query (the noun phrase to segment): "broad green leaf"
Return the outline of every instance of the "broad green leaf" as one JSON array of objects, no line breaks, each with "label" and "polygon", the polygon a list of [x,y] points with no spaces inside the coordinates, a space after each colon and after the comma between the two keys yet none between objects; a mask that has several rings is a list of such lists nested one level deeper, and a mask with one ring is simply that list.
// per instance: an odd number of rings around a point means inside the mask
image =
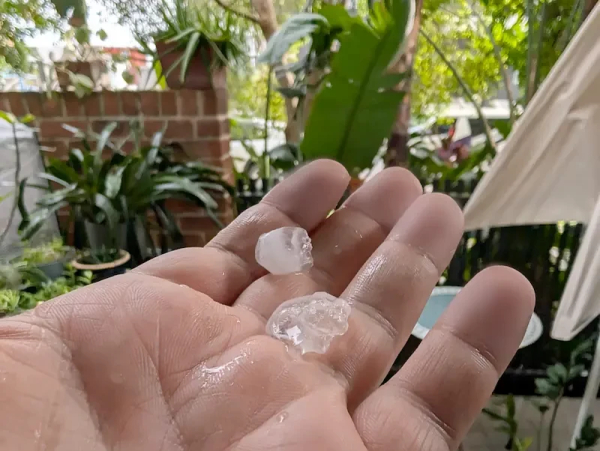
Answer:
[{"label": "broad green leaf", "polygon": [[561,388],[556,386],[546,379],[535,379],[536,391],[539,395],[545,396],[551,399],[556,399],[560,394]]},{"label": "broad green leaf", "polygon": [[70,183],[65,182],[63,179],[56,177],[51,174],[47,173],[43,173],[36,175],[40,178],[54,182],[63,186],[64,187],[68,187]]},{"label": "broad green leaf", "polygon": [[98,38],[102,41],[104,41],[108,38],[108,34],[107,33],[104,29],[99,29],[97,33]]},{"label": "broad green leaf", "polygon": [[105,215],[108,227],[112,231],[114,231],[118,223],[119,217],[118,211],[114,208],[110,200],[102,194],[98,193],[94,197],[94,202],[95,206],[99,208]]},{"label": "broad green leaf", "polygon": [[[195,28],[189,28],[174,36],[174,37],[167,40],[166,43],[173,43],[177,42],[178,43],[185,38],[196,31]],[[176,48],[175,46],[173,49]]]},{"label": "broad green leaf", "polygon": [[198,45],[199,40],[201,36],[199,32],[194,32],[191,36],[187,44],[183,55],[183,59],[181,64],[180,81],[183,84],[185,81],[189,65],[196,52]]},{"label": "broad green leaf", "polygon": [[256,62],[272,65],[280,63],[284,55],[294,43],[308,37],[320,27],[326,28],[328,25],[327,21],[322,15],[310,13],[301,13],[293,16],[284,23],[274,35],[270,38],[264,51],[258,58]]},{"label": "broad green leaf", "polygon": [[570,368],[567,376],[568,380],[571,380],[577,377],[585,370],[585,366],[583,365],[576,365],[571,368]]},{"label": "broad green leaf", "polygon": [[121,73],[122,78],[128,85],[133,83],[135,79],[133,74],[127,70],[126,70]]},{"label": "broad green leaf", "polygon": [[65,185],[69,185],[73,183],[77,183],[80,179],[80,177],[78,173],[64,161],[57,159],[51,159],[47,168],[47,172],[51,175],[64,181]]},{"label": "broad green leaf", "polygon": [[0,119],[4,119],[7,122],[11,124],[14,124],[16,121],[16,117],[11,113],[3,111],[0,111]]},{"label": "broad green leaf", "polygon": [[119,167],[111,169],[108,173],[105,179],[104,186],[105,184],[105,195],[110,199],[114,199],[120,191],[123,175],[123,173],[126,168],[125,166],[119,166]]},{"label": "broad green leaf", "polygon": [[96,176],[98,176],[102,165],[102,156],[103,150],[106,146],[109,141],[111,135],[117,126],[117,122],[111,122],[103,128],[97,143],[96,149],[93,155],[94,161],[93,163],[94,167],[94,172]]},{"label": "broad green leaf", "polygon": [[74,135],[74,138],[82,139],[85,138],[85,132],[84,132],[78,128],[72,126],[68,124],[63,124],[62,127],[66,130],[70,132]]},{"label": "broad green leaf", "polygon": [[28,115],[22,116],[23,117],[19,118],[19,122],[24,123],[22,124],[27,124],[35,120],[35,116],[31,114],[26,114]]},{"label": "broad green leaf", "polygon": [[330,158],[342,163],[354,176],[363,168],[370,167],[383,141],[389,134],[403,95],[389,88],[398,81],[398,76],[386,74],[386,70],[399,50],[404,39],[410,8],[410,0],[391,0],[390,10],[384,9],[379,12],[378,25],[384,28],[376,28],[364,22],[353,23],[349,32],[340,36],[340,49],[331,62],[331,72],[326,78],[315,98],[312,110],[307,122],[301,148],[303,154],[307,159]]},{"label": "broad green leaf", "polygon": [[73,184],[64,188],[48,193],[40,198],[37,202],[38,205],[44,207],[51,207],[51,206],[61,202],[70,201],[70,198],[77,194],[81,194],[81,190],[77,191],[78,189],[77,184]]},{"label": "broad green leaf", "polygon": [[551,366],[547,369],[547,375],[549,380],[554,384],[561,385],[565,383],[567,379],[568,373],[566,367],[560,363],[558,363]]},{"label": "broad green leaf", "polygon": [[355,22],[360,24],[362,20],[358,16],[354,17],[350,15],[349,11],[341,4],[337,5],[328,4],[324,4],[317,12],[326,19],[331,28],[339,28],[343,31],[348,31]]},{"label": "broad green leaf", "polygon": [[157,193],[164,192],[178,192],[188,194],[204,205],[208,209],[217,209],[218,206],[216,202],[206,191],[202,189],[196,184],[186,179],[177,178],[173,178],[169,181],[165,180],[165,183],[161,183],[157,184],[156,189]]},{"label": "broad green leaf", "polygon": [[515,438],[517,451],[527,451],[530,446],[532,445],[533,441],[534,440],[530,437],[526,437],[528,438],[521,439]]},{"label": "broad green leaf", "polygon": [[41,208],[36,210],[30,214],[26,223],[22,223],[20,229],[20,235],[23,240],[29,240],[47,221],[50,216],[56,213],[61,208],[66,207],[70,204],[67,202],[62,202],[57,204],[56,204],[49,208]]}]

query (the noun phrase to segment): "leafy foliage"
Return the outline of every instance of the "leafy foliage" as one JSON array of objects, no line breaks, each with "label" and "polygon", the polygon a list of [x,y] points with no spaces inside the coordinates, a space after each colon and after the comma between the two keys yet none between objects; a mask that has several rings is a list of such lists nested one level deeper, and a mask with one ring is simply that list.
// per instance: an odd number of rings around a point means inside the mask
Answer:
[{"label": "leafy foliage", "polygon": [[390,2],[389,10],[382,2],[375,3],[369,22],[353,20],[343,8],[337,8],[337,23],[349,27],[339,38],[340,49],[331,61],[331,69],[315,98],[314,104],[306,125],[304,138],[301,145],[301,150],[307,158],[330,157],[343,164],[353,173],[370,166],[383,140],[389,133],[403,94],[393,90],[403,76],[396,74],[386,74],[385,71],[397,53],[404,37],[409,15],[410,2],[402,0]]},{"label": "leafy foliage", "polygon": [[486,408],[482,412],[493,420],[500,423],[499,430],[506,433],[509,437],[510,447],[511,451],[526,451],[531,446],[532,442],[531,438],[520,439],[518,436],[518,422],[516,418],[516,409],[514,396],[510,394],[503,398],[503,412],[501,412]]},{"label": "leafy foliage", "polygon": [[[222,180],[219,172],[199,162],[176,163],[172,160],[173,149],[161,145],[162,133],[155,134],[150,146],[140,146],[131,154],[127,155],[120,150],[125,140],[116,145],[109,139],[117,124],[108,124],[100,135],[88,135],[76,129],[70,128],[77,138],[82,139],[82,147],[70,149],[68,160],[50,159],[47,169],[40,177],[60,185],[60,189],[51,191],[39,198],[35,209],[31,212],[27,211],[23,202],[18,203],[22,218],[20,231],[23,238],[28,239],[36,233],[49,216],[64,207],[71,207],[71,218],[80,223],[84,221],[108,226],[109,231],[114,234],[118,224],[125,224],[133,229],[131,233],[135,236],[135,224],[141,224],[149,237],[148,213],[154,214],[161,229],[174,241],[181,236],[175,220],[165,207],[165,201],[169,199],[181,199],[203,207],[217,221],[214,212],[218,205],[212,195],[226,192],[231,188]],[[134,121],[131,128],[135,143],[139,143],[142,132]],[[93,150],[89,143],[92,138],[98,143]],[[21,193],[26,188],[26,180],[21,185]],[[103,159],[103,150],[108,152],[108,158]]]},{"label": "leafy foliage", "polygon": [[594,427],[593,422],[593,416],[589,415],[586,419],[582,427],[580,435],[575,442],[575,446],[570,448],[569,451],[578,451],[591,450],[600,440],[600,429]]},{"label": "leafy foliage", "polygon": [[265,179],[276,179],[286,172],[298,165],[303,161],[303,157],[298,146],[291,144],[283,144],[275,147],[265,152],[257,152],[249,141],[242,140],[242,143],[247,152],[249,157],[245,164],[244,169],[241,173],[236,173],[236,179],[246,179],[250,180]]},{"label": "leafy foliage", "polygon": [[208,66],[231,66],[237,64],[244,55],[244,38],[243,31],[247,27],[239,27],[239,19],[230,13],[219,8],[203,8],[187,0],[176,0],[171,3],[166,0],[162,0],[157,10],[162,22],[162,26],[152,34],[152,40],[172,45],[161,54],[155,52],[150,48],[147,36],[138,35],[138,41],[146,53],[154,55],[156,61],[167,54],[177,50],[183,50],[182,54],[171,67],[162,68],[166,76],[179,67],[181,84],[185,81],[188,68],[192,59],[199,54]]},{"label": "leafy foliage", "polygon": [[329,24],[326,18],[320,14],[308,13],[300,13],[294,15],[284,23],[267,44],[266,48],[256,62],[265,63],[272,66],[281,62],[286,52],[297,42],[315,35],[321,29],[329,29]]},{"label": "leafy foliage", "polygon": [[93,250],[89,250],[85,252],[79,257],[78,257],[77,261],[84,264],[95,264],[110,263],[115,261],[121,257],[121,252],[117,249],[110,249],[105,247],[101,247],[103,248]]},{"label": "leafy foliage", "polygon": [[61,238],[56,238],[41,245],[33,247],[24,247],[23,254],[20,259],[20,260],[32,265],[48,263],[59,259],[66,255],[69,248],[65,246]]},{"label": "leafy foliage", "polygon": [[[252,64],[247,64],[238,70],[228,74],[227,78],[229,99],[229,107],[232,112],[241,117],[254,118],[263,117],[266,108],[267,98],[267,91],[269,68],[265,66],[259,66],[255,68]],[[286,118],[286,114],[284,100],[283,96],[276,92],[272,92],[269,101],[270,120],[276,121],[285,122]],[[234,135],[236,124],[232,123],[232,139],[235,139]],[[243,133],[238,133],[237,138],[240,138]],[[253,137],[246,136],[248,139]]]},{"label": "leafy foliage", "polygon": [[26,39],[46,30],[58,29],[59,19],[50,1],[46,0],[1,0],[0,5],[0,67],[3,61],[13,69],[20,72],[26,71],[30,68],[27,59],[30,54],[30,50],[25,43]]},{"label": "leafy foliage", "polygon": [[93,274],[89,271],[85,271],[78,273],[73,267],[67,267],[64,272],[63,276],[53,281],[49,281],[37,285],[35,291],[31,292],[22,290],[20,291],[13,289],[0,289],[0,316],[11,314],[17,314],[21,312],[35,307],[41,303],[84,286],[89,285],[92,281]]},{"label": "leafy foliage", "polygon": [[[536,392],[543,397],[543,401],[535,404],[541,415],[540,428],[538,436],[538,449],[541,449],[542,428],[545,412],[552,411],[547,430],[547,450],[552,451],[554,426],[557,416],[558,409],[567,388],[585,369],[585,363],[590,360],[595,341],[595,336],[579,342],[572,348],[565,364],[558,362],[547,368],[545,378],[539,378],[535,380]],[[505,399],[505,413],[492,409],[483,409],[484,413],[494,420],[500,422],[499,430],[507,433],[512,451],[521,451],[527,449],[532,443],[532,439],[518,439],[518,423],[513,395],[508,395]],[[574,448],[570,448],[571,451],[592,449],[600,439],[600,429],[593,426],[593,417],[589,416],[585,422],[579,438]]]}]

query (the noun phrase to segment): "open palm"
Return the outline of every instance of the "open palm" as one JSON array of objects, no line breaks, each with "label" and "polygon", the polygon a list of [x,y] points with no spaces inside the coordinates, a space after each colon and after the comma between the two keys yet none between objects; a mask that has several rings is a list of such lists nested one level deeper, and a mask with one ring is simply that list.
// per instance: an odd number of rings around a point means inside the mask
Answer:
[{"label": "open palm", "polygon": [[[431,291],[455,249],[462,232],[462,213],[449,197],[423,193],[416,179],[403,169],[387,169],[352,195],[341,209],[325,219],[340,198],[350,178],[344,169],[332,161],[319,161],[306,166],[275,188],[259,205],[247,211],[203,249],[188,248],[159,257],[127,274],[98,283],[39,306],[33,312],[0,320],[0,450],[76,450],[289,451],[310,450],[379,451],[456,449],[520,342],[533,307],[534,295],[526,280],[510,269],[495,267],[482,272],[462,291],[402,370],[386,384],[379,386],[409,335]],[[335,339],[326,355],[300,355],[264,333],[266,320],[282,301],[319,291],[330,292],[354,303],[348,333]],[[254,261],[254,248],[259,235],[273,229],[297,224],[311,232],[315,265],[309,273],[282,276],[269,275]]]}]

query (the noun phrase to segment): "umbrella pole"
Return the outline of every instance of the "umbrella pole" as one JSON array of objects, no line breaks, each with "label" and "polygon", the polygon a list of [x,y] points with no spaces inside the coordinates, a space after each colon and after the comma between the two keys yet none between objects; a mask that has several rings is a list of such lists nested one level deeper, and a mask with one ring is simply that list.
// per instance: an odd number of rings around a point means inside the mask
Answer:
[{"label": "umbrella pole", "polygon": [[600,384],[600,338],[596,342],[596,347],[591,368],[586,385],[585,391],[582,400],[579,411],[571,443],[571,447],[575,447],[576,439],[580,436],[583,425],[588,416],[591,403],[596,399]]}]

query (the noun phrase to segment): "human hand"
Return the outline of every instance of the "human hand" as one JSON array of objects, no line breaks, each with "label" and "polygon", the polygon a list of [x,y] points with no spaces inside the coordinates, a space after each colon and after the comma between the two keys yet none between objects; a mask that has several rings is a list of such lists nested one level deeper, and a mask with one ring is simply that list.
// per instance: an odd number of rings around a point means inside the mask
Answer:
[{"label": "human hand", "polygon": [[[407,339],[444,267],[448,264],[462,233],[462,213],[450,197],[425,193],[408,170],[387,169],[352,195],[342,208],[326,219],[347,186],[349,176],[338,163],[320,160],[301,169],[271,191],[261,204],[245,212],[204,248],[186,248],[155,259],[129,273],[89,286],[41,305],[29,313],[0,320],[0,450],[106,451],[110,450],[245,451],[279,450],[284,451],[404,451],[456,449],[519,345],[533,308],[534,293],[527,281],[513,270],[497,267],[485,270],[463,289],[404,367],[386,384],[379,386]],[[265,322],[282,301],[323,290],[353,302],[348,333],[335,339],[325,355],[297,355],[282,342],[265,335]],[[308,273],[282,276],[268,275],[254,260],[254,247],[260,235],[275,228],[297,224],[312,233],[314,266]]]}]

